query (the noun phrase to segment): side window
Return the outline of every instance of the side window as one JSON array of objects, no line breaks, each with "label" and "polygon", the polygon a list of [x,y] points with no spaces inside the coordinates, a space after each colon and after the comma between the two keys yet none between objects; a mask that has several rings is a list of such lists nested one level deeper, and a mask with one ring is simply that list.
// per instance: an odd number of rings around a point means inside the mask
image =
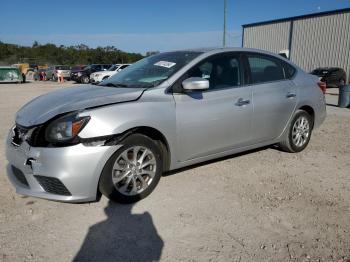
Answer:
[{"label": "side window", "polygon": [[240,86],[241,84],[241,70],[238,56],[226,55],[221,55],[216,57],[210,58],[204,61],[190,70],[187,76],[190,77],[200,77],[208,80],[210,84],[210,89],[215,89]]},{"label": "side window", "polygon": [[268,82],[281,80],[285,79],[283,69],[279,62],[275,59],[274,58],[262,55],[248,55],[248,62],[250,67],[251,75],[251,83],[254,84]]},{"label": "side window", "polygon": [[285,76],[287,79],[291,79],[294,75],[296,71],[296,69],[291,65],[285,62],[283,62],[283,65]]},{"label": "side window", "polygon": [[130,65],[123,65],[118,69],[123,69],[129,66]]}]

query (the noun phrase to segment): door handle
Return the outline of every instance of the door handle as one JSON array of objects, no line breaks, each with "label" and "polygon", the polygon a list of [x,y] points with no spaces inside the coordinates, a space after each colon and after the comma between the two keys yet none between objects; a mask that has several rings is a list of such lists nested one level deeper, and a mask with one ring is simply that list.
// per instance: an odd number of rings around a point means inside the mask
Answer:
[{"label": "door handle", "polygon": [[292,93],[289,93],[285,96],[288,98],[292,98],[296,97],[296,94]]},{"label": "door handle", "polygon": [[250,104],[250,100],[244,100],[243,98],[239,98],[235,104],[237,106],[243,106],[249,104]]}]

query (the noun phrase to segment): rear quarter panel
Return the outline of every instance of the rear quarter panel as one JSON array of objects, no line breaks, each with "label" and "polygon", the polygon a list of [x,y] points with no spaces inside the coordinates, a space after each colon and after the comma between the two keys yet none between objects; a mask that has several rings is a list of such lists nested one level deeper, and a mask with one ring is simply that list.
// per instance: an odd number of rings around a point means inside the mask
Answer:
[{"label": "rear quarter panel", "polygon": [[313,108],[315,115],[314,128],[318,127],[322,124],[325,119],[326,115],[326,106],[325,97],[321,90],[317,85],[318,81],[318,77],[307,73],[299,69],[296,76],[293,81],[296,85],[298,89],[298,102],[297,109],[298,109],[304,106],[309,106]]}]

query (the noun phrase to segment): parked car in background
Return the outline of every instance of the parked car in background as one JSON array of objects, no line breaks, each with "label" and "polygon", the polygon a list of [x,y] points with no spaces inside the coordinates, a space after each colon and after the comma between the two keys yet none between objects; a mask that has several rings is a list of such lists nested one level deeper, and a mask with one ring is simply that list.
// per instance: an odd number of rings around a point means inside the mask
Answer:
[{"label": "parked car in background", "polygon": [[93,64],[85,66],[82,70],[76,71],[72,74],[72,80],[73,80],[79,83],[84,83],[86,84],[90,82],[90,75],[95,72],[101,71],[105,71],[109,69],[112,65],[110,64]]},{"label": "parked car in background", "polygon": [[59,74],[63,75],[64,78],[70,81],[71,69],[69,66],[63,65],[52,65],[51,67],[50,65],[46,71],[46,76],[48,81],[49,80],[57,81],[58,77],[57,75]]},{"label": "parked car in background", "polygon": [[0,82],[13,82],[18,83],[22,82],[22,74],[19,69],[20,68],[15,67],[7,66],[9,67],[4,66],[0,66]]},{"label": "parked car in background", "polygon": [[99,71],[91,74],[90,77],[90,83],[97,84],[108,78],[113,75],[119,72],[130,65],[131,64],[114,64],[116,65],[112,65],[108,70],[104,71]]},{"label": "parked car in background", "polygon": [[341,68],[333,67],[326,67],[322,68],[318,68],[312,71],[311,74],[318,76],[320,81],[325,82],[327,88],[330,87],[337,87],[342,86],[346,84],[346,75],[345,71]]},{"label": "parked car in background", "polygon": [[[126,203],[134,202],[146,197],[154,190],[164,172],[263,146],[276,145],[288,152],[295,153],[304,150],[310,141],[313,129],[319,127],[326,117],[325,98],[317,77],[306,73],[288,60],[269,52],[240,48],[220,48],[177,51],[162,53],[144,58],[117,74],[104,81],[98,86],[89,85],[62,89],[39,97],[24,105],[16,114],[16,121],[7,138],[6,153],[8,161],[8,177],[20,194],[60,201],[77,202],[94,201],[102,194],[114,201]],[[210,191],[210,184],[205,190]]]},{"label": "parked car in background", "polygon": [[76,66],[72,66],[71,69],[71,73],[75,73],[74,72],[83,70],[87,65],[74,65]]},{"label": "parked car in background", "polygon": [[40,69],[38,70],[39,80],[42,81],[46,81],[47,79],[47,70],[45,69]]},{"label": "parked car in background", "polygon": [[87,65],[75,65],[77,66],[73,66],[71,69],[71,77],[70,75],[71,80],[76,81],[77,73],[82,71]]}]

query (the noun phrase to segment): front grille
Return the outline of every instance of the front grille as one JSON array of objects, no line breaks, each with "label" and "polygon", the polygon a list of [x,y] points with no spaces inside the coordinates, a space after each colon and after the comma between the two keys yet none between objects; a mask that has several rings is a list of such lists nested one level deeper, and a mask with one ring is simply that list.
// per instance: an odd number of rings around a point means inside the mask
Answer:
[{"label": "front grille", "polygon": [[49,193],[66,196],[71,196],[71,194],[68,190],[60,180],[56,178],[43,176],[37,175],[33,176],[36,178],[38,182],[45,191]]},{"label": "front grille", "polygon": [[20,183],[28,187],[29,187],[29,186],[27,179],[25,177],[25,176],[22,171],[17,168],[13,166],[11,166],[12,172],[13,174]]}]

